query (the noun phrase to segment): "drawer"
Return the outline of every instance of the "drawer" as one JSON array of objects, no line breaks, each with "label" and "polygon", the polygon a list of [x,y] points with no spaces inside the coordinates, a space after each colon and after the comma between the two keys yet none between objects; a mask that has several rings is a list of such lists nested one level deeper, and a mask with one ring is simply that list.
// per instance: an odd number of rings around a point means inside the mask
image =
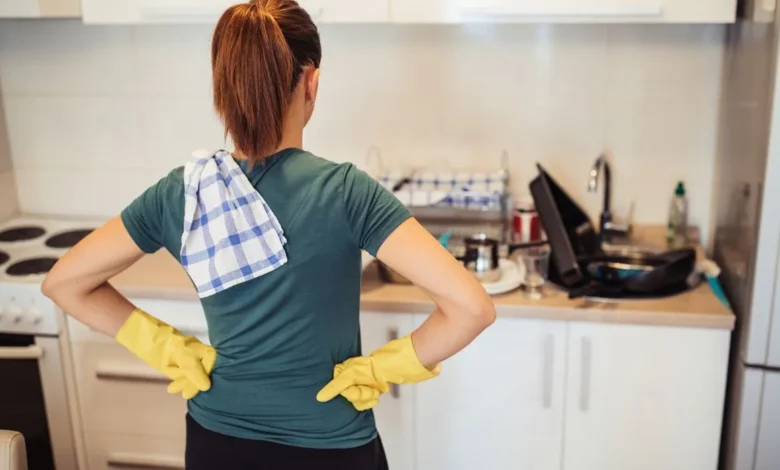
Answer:
[{"label": "drawer", "polygon": [[180,437],[185,435],[186,401],[179,395],[169,395],[166,390],[170,380],[134,356],[118,344],[73,344],[73,349],[78,395],[84,428],[88,431],[109,432],[168,437]]},{"label": "drawer", "polygon": [[176,438],[164,438],[129,434],[88,432],[86,436],[88,446],[87,455],[89,470],[131,470],[135,469],[152,470],[184,470],[184,456],[186,441],[184,436]]}]

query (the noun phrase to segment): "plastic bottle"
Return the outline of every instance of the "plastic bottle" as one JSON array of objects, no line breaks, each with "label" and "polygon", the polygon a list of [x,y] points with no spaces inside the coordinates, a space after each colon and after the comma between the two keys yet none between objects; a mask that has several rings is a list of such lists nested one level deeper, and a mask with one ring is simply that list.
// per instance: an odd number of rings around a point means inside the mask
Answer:
[{"label": "plastic bottle", "polygon": [[688,202],[684,182],[680,181],[678,183],[670,204],[667,232],[667,240],[670,245],[674,247],[684,246],[687,242],[688,214]]}]

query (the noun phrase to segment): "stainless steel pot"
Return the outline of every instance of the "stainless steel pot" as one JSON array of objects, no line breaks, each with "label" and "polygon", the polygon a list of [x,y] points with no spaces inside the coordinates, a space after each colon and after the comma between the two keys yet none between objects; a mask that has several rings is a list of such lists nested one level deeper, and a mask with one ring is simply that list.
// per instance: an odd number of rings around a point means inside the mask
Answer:
[{"label": "stainless steel pot", "polygon": [[499,242],[488,237],[484,234],[479,234],[465,239],[465,255],[463,259],[464,264],[467,269],[474,274],[479,281],[488,283],[496,281],[500,279],[501,275],[499,260]]}]

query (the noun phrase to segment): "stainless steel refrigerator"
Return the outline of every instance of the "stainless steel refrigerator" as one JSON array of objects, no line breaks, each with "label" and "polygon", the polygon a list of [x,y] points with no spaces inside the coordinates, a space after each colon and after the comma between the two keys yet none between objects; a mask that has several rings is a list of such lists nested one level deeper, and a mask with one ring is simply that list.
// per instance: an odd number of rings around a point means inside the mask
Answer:
[{"label": "stainless steel refrigerator", "polygon": [[[722,279],[737,316],[737,328],[734,334],[721,465],[723,470],[780,470],[780,86],[778,36],[780,23],[774,14],[763,13],[726,27],[726,50],[724,56],[714,203],[717,216],[714,243],[715,258],[723,269]],[[772,7],[768,1],[742,4],[747,8]],[[773,17],[774,23],[760,22]]]}]

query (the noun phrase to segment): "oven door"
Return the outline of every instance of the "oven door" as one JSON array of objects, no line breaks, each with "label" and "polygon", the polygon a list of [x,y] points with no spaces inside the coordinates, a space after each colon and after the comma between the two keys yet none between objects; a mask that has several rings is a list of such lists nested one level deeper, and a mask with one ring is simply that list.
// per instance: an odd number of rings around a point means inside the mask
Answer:
[{"label": "oven door", "polygon": [[23,335],[0,333],[0,428],[21,432],[26,440],[29,470],[73,470],[77,469],[73,435],[58,339]]}]

